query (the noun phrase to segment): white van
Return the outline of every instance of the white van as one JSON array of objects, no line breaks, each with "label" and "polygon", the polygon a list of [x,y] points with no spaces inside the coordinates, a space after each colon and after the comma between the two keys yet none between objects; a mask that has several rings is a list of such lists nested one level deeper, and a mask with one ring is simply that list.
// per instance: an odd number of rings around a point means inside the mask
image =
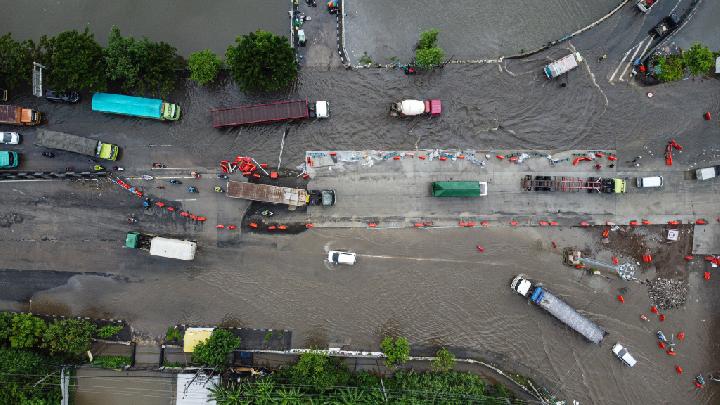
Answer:
[{"label": "white van", "polygon": [[328,251],[328,261],[333,264],[339,264],[354,265],[356,260],[356,254],[354,253],[342,251]]},{"label": "white van", "polygon": [[629,367],[633,367],[637,362],[624,346],[617,342],[612,348],[612,352],[626,365]]},{"label": "white van", "polygon": [[705,180],[716,177],[718,173],[720,166],[715,166],[713,167],[701,168],[696,170],[696,178],[699,180]]},{"label": "white van", "polygon": [[637,177],[637,187],[642,188],[655,188],[662,187],[664,183],[662,176],[652,176],[648,177]]}]

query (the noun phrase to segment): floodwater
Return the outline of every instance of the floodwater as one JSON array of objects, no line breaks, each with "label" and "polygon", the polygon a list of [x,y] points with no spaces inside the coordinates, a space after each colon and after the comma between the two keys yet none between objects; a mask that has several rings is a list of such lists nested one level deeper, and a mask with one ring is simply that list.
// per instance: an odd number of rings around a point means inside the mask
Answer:
[{"label": "floodwater", "polygon": [[401,1],[394,2],[380,1],[346,1],[346,46],[350,58],[354,63],[366,52],[374,62],[389,63],[391,57],[398,57],[402,61],[409,61],[412,57],[420,32],[432,28],[440,30],[439,45],[446,51],[446,56],[455,59],[490,59],[517,54],[536,49],[551,41],[559,39],[599,19],[619,4],[619,0],[580,1],[576,0],[504,0],[449,0],[440,2],[431,0],[415,0],[410,3]]},{"label": "floodwater", "polygon": [[0,4],[3,12],[0,16],[1,33],[11,32],[16,39],[30,39],[37,40],[43,35],[52,36],[65,30],[90,28],[100,43],[105,44],[112,25],[118,25],[123,35],[139,37],[145,36],[154,41],[164,41],[176,47],[180,55],[187,56],[193,52],[204,49],[210,49],[223,56],[228,46],[232,44],[237,36],[260,29],[287,36],[289,32],[288,12],[291,4],[286,0],[267,0],[262,2],[255,0],[220,0],[206,1],[184,0],[124,0],[120,1],[104,0],[40,0],[24,1],[2,0]]}]

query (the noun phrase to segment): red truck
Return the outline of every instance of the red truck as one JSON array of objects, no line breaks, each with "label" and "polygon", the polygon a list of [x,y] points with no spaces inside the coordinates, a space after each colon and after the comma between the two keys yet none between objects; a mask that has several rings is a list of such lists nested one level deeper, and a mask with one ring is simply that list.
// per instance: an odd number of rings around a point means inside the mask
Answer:
[{"label": "red truck", "polygon": [[218,128],[229,126],[247,125],[268,123],[311,118],[317,118],[321,119],[328,118],[330,114],[328,101],[316,101],[313,106],[307,100],[300,100],[278,101],[269,103],[248,105],[226,108],[214,109],[210,111],[213,119],[213,127]]},{"label": "red truck", "polygon": [[31,109],[10,105],[0,105],[0,123],[18,125],[32,126],[40,124],[41,120],[41,116],[40,112]]}]

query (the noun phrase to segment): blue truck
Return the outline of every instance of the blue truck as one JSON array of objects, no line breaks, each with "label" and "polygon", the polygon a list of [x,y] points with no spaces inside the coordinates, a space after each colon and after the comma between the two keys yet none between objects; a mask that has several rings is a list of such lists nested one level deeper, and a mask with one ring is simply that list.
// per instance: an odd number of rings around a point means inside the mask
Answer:
[{"label": "blue truck", "polygon": [[175,121],[180,118],[180,108],[178,105],[166,102],[160,99],[155,99],[131,96],[119,94],[99,93],[95,93],[92,98],[92,110],[107,113],[119,114],[123,115],[146,118]]},{"label": "blue truck", "polygon": [[579,333],[589,341],[596,344],[600,344],[607,333],[606,331],[589,319],[579,313],[562,300],[543,287],[527,279],[526,275],[520,274],[514,278],[510,285],[512,290],[525,297],[529,298],[530,301],[545,310],[572,329]]}]

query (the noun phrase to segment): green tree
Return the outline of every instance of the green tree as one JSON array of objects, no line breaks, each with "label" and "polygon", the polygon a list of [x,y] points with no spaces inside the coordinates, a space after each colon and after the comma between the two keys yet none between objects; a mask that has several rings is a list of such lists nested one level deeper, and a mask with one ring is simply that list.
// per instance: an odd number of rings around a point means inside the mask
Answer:
[{"label": "green tree", "polygon": [[444,50],[437,45],[439,32],[437,29],[431,29],[421,33],[415,53],[415,64],[421,68],[426,69],[431,69],[441,64],[444,57]]},{"label": "green tree", "polygon": [[193,358],[194,362],[205,366],[214,367],[219,369],[223,369],[227,366],[229,354],[234,350],[240,346],[240,339],[227,329],[215,329],[207,340],[196,345],[194,349]]},{"label": "green tree", "polygon": [[123,90],[127,92],[134,91],[157,94],[164,96],[168,94],[173,90],[175,83],[175,70],[178,66],[178,57],[175,48],[164,42],[152,42],[145,38],[138,40],[131,37],[123,37],[118,28],[114,25],[108,38],[108,45],[104,50],[107,77],[111,80],[119,82]]},{"label": "green tree", "polygon": [[294,52],[290,46],[287,38],[275,35],[266,31],[259,30],[253,33],[237,37],[234,46],[229,46],[226,53],[226,62],[230,69],[233,78],[244,91],[277,91],[288,87],[297,77],[297,65]]},{"label": "green tree", "polygon": [[[28,351],[0,348],[0,387],[0,405],[47,405],[60,403],[61,397],[59,371],[54,360],[37,353]],[[43,384],[36,384],[43,377],[38,376],[44,376]]]},{"label": "green tree", "polygon": [[665,82],[679,80],[683,78],[684,72],[684,66],[682,57],[678,55],[670,55],[668,56],[659,58],[655,67],[657,73],[656,74],[658,79]]},{"label": "green tree", "polygon": [[449,351],[443,347],[438,350],[435,355],[435,359],[432,360],[431,367],[433,371],[441,372],[445,372],[450,370],[454,367],[455,361],[455,356]]},{"label": "green tree", "polygon": [[694,43],[690,48],[690,49],[683,53],[683,60],[692,75],[703,75],[711,72],[715,65],[715,58],[712,51],[709,48],[698,43]]},{"label": "green tree", "polygon": [[222,66],[222,62],[209,48],[201,51],[193,53],[189,56],[188,65],[191,73],[190,78],[194,81],[201,85],[209,84],[215,80]]},{"label": "green tree", "polygon": [[386,356],[385,365],[392,368],[405,363],[409,359],[410,347],[408,340],[403,337],[398,337],[394,339],[391,337],[385,337],[381,343],[381,349]]},{"label": "green tree", "polygon": [[89,322],[79,319],[62,319],[64,320],[55,321],[48,326],[43,336],[43,347],[47,349],[51,355],[62,354],[67,354],[71,356],[78,356],[89,350],[91,345],[92,337],[96,330],[96,326]]},{"label": "green tree", "polygon": [[10,32],[0,37],[0,87],[12,89],[21,84],[31,82],[32,62],[31,56],[34,45],[32,41],[17,42],[13,39]]},{"label": "green tree", "polygon": [[17,349],[29,349],[37,346],[47,327],[45,321],[30,314],[14,314],[12,320],[12,330],[9,338],[11,347]]},{"label": "green tree", "polygon": [[11,335],[12,329],[12,324],[13,314],[8,312],[0,312],[0,347],[4,345],[9,342],[9,339]]},{"label": "green tree", "polygon": [[332,358],[326,354],[318,351],[312,351],[301,354],[296,364],[292,366],[289,371],[290,383],[297,385],[310,385],[314,391],[321,392],[329,389],[334,386],[341,385],[345,385],[349,379],[349,373],[343,365],[338,359]]},{"label": "green tree", "polygon": [[93,34],[86,28],[82,33],[75,30],[63,32],[52,38],[42,37],[41,42],[41,52],[43,56],[43,61],[47,68],[48,82],[51,88],[58,91],[79,90],[89,90],[93,91],[102,90],[106,87],[105,67],[102,47],[96,41]]}]

